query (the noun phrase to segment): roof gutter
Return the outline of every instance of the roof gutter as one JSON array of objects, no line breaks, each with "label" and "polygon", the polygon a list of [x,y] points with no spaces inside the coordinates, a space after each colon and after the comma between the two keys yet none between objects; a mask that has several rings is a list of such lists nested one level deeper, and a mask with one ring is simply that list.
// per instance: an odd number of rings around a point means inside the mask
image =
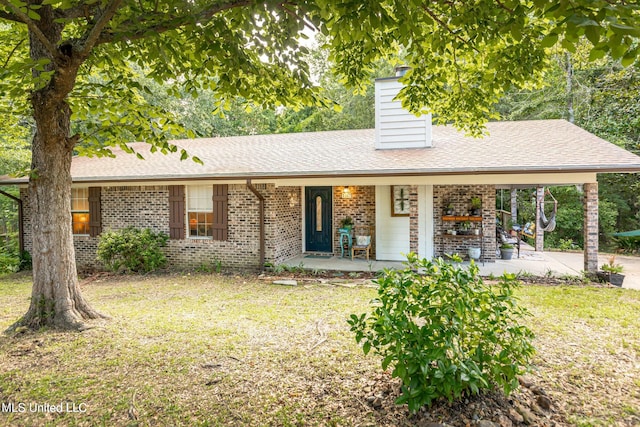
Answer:
[{"label": "roof gutter", "polygon": [[[556,174],[571,173],[640,173],[640,163],[637,164],[565,167],[561,166],[555,167],[540,167],[524,166],[519,169],[475,168],[451,168],[431,170],[425,169],[404,170],[400,169],[393,169],[374,171],[369,170],[337,171],[312,171],[277,173],[260,172],[254,173],[199,174],[187,175],[159,175],[92,177],[81,177],[72,179],[74,184],[89,184],[93,183],[110,184],[116,184],[120,182],[181,181],[210,180],[248,180],[325,178],[394,177],[429,176],[490,175],[526,175],[535,173],[540,174],[552,173]],[[23,179],[0,180],[0,185],[27,185],[29,180]]]},{"label": "roof gutter", "polygon": [[11,199],[17,203],[18,207],[18,218],[19,240],[19,245],[20,257],[24,251],[24,240],[23,217],[23,201],[20,199],[0,189],[0,194],[1,194]]},{"label": "roof gutter", "polygon": [[247,179],[246,182],[247,188],[258,198],[259,204],[259,241],[260,239],[259,245],[260,271],[264,270],[265,262],[265,200],[264,196],[260,193],[252,183],[251,179]]}]

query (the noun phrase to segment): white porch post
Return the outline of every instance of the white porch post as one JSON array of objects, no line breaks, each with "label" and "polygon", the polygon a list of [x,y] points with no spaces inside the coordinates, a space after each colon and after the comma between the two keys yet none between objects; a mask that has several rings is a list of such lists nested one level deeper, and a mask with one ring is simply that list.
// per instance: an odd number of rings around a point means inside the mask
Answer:
[{"label": "white porch post", "polygon": [[544,232],[540,226],[541,222],[541,217],[540,212],[542,208],[544,200],[544,187],[536,187],[536,205],[535,222],[536,220],[535,229],[535,251],[540,252],[544,251]]},{"label": "white porch post", "polygon": [[584,236],[584,271],[591,273],[596,273],[598,266],[598,182],[584,183],[584,201],[583,205],[584,211],[584,224],[583,228]]}]

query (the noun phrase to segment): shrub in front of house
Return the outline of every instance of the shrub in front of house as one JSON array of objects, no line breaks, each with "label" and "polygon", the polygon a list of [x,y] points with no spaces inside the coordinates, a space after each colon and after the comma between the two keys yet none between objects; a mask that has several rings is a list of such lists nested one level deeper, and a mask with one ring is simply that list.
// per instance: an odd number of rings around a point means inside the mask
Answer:
[{"label": "shrub in front of house", "polygon": [[119,272],[151,272],[166,265],[166,258],[161,248],[166,246],[168,239],[168,235],[161,232],[155,232],[150,229],[139,229],[132,226],[121,230],[103,232],[100,236],[97,252],[97,259],[109,270]]},{"label": "shrub in front of house", "polygon": [[492,287],[484,284],[474,263],[467,267],[457,267],[441,259],[429,261],[410,253],[404,270],[387,270],[378,280],[378,295],[372,302],[372,312],[359,315],[352,314],[348,322],[365,354],[371,351],[382,358],[382,369],[392,368],[392,376],[402,379],[402,394],[395,403],[406,404],[413,412],[441,397],[452,401],[468,394],[476,394],[485,389],[501,388],[507,395],[518,386],[517,376],[525,372],[535,351],[532,342],[534,335],[527,327],[520,324],[528,312],[518,305],[513,290],[517,283],[513,275],[504,275],[498,284]]}]

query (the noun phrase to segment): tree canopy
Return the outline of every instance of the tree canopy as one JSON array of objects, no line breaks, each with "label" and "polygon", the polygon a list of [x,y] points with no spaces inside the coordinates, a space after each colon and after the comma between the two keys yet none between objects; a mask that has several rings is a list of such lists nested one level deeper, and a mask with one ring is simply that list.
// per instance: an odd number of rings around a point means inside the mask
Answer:
[{"label": "tree canopy", "polygon": [[[477,134],[483,122],[494,117],[493,106],[511,84],[522,88],[539,81],[549,61],[544,49],[559,44],[572,52],[583,34],[591,41],[589,56],[593,61],[607,54],[627,65],[637,58],[640,31],[638,6],[624,1],[597,0],[568,2],[499,0],[408,2],[312,1],[290,2],[143,0],[138,1],[0,0],[0,53],[4,59],[0,82],[0,93],[12,99],[10,107],[4,99],[2,108],[16,112],[20,100],[26,100],[30,91],[46,86],[70,58],[78,58],[77,79],[68,96],[74,119],[83,122],[76,149],[83,153],[105,153],[104,147],[137,138],[166,149],[163,140],[180,130],[161,109],[151,107],[141,95],[150,90],[135,77],[143,73],[176,94],[185,91],[195,95],[202,89],[214,89],[222,106],[238,95],[264,106],[291,105],[296,107],[327,102],[310,78],[305,47],[300,42],[305,27],[315,28],[325,35],[336,71],[349,86],[362,90],[369,82],[375,59],[393,60],[401,48],[406,48],[405,59],[414,69],[406,78],[411,84],[405,91],[406,103],[415,111],[433,111],[440,122],[450,122]],[[44,49],[42,56],[29,55],[30,40],[36,40]],[[56,27],[55,37],[43,29],[49,21]]]}]

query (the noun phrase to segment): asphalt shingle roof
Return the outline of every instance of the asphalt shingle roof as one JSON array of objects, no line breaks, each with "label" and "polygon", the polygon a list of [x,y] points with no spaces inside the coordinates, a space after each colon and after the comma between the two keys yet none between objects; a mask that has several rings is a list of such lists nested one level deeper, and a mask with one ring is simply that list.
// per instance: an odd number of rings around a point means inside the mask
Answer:
[{"label": "asphalt shingle roof", "polygon": [[129,145],[145,157],[144,161],[115,149],[116,158],[94,158],[78,157],[73,159],[72,174],[74,182],[87,182],[223,178],[257,178],[339,176],[477,174],[488,173],[581,172],[640,172],[640,157],[618,147],[564,120],[536,120],[538,121],[494,122],[486,124],[490,135],[480,139],[469,138],[449,126],[433,126],[433,146],[429,148],[382,150],[374,149],[375,129],[229,137],[171,141],[201,159],[205,165],[200,165],[190,160],[180,161],[179,154],[150,153],[148,145],[141,142]]}]

